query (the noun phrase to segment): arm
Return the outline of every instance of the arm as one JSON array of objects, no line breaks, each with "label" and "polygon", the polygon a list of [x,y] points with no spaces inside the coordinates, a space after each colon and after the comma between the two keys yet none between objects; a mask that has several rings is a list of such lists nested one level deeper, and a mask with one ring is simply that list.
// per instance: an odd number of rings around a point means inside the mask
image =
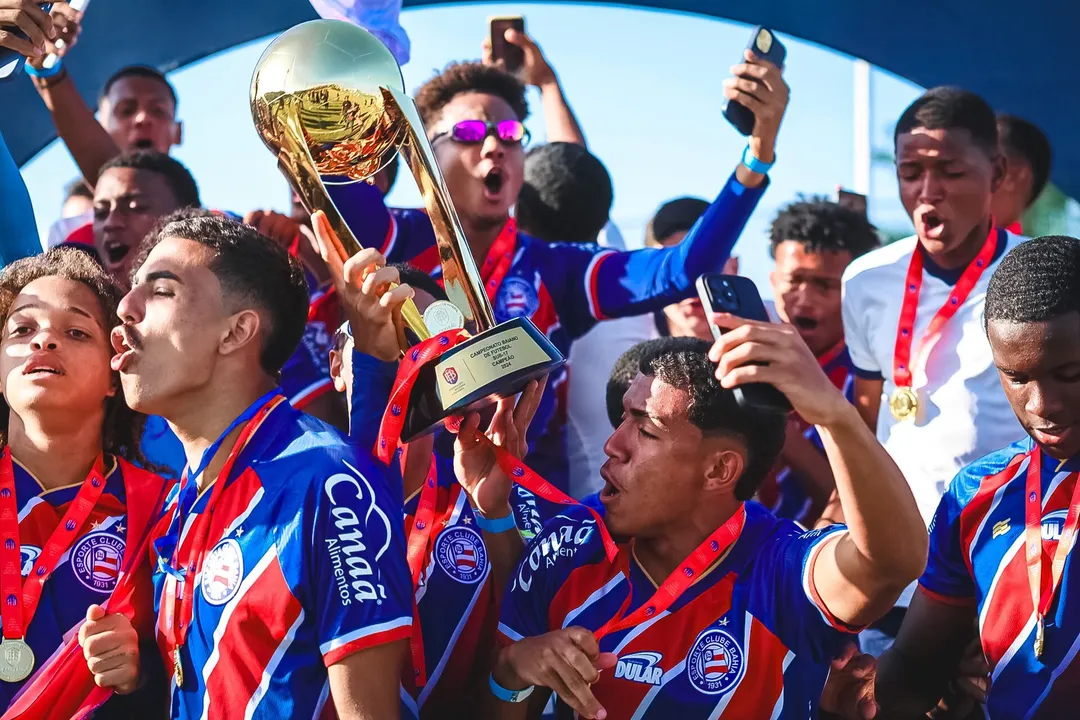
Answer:
[{"label": "arm", "polygon": [[34,84],[51,115],[59,136],[64,142],[88,185],[93,188],[97,182],[101,166],[120,153],[120,148],[109,134],[98,122],[93,112],[83,99],[77,87],[65,69],[59,75],[42,79],[34,78]]},{"label": "arm", "polygon": [[921,716],[936,706],[954,677],[965,646],[971,639],[975,620],[975,609],[973,605],[957,605],[943,602],[921,591],[914,596],[894,645],[880,658],[875,685],[875,695],[881,710],[879,718],[905,718]]},{"label": "arm", "polygon": [[850,530],[824,542],[812,561],[810,579],[822,605],[843,625],[865,625],[886,613],[906,586],[919,577],[925,567],[928,541],[925,527],[905,478],[853,408],[827,378],[793,326],[750,321],[725,314],[713,314],[712,321],[727,330],[714,345],[709,356],[718,363],[717,376],[727,389],[749,382],[767,382],[783,392],[803,419],[818,426],[835,479],[837,490]]},{"label": "arm", "polygon": [[399,689],[401,675],[407,658],[408,644],[404,639],[395,642],[378,645],[352,654],[328,668],[330,691],[336,713],[341,720],[393,720],[399,717],[400,707]]},{"label": "arm", "polygon": [[880,378],[871,378],[856,376],[854,390],[854,404],[860,416],[871,432],[876,432],[879,411],[884,384],[884,380]]}]

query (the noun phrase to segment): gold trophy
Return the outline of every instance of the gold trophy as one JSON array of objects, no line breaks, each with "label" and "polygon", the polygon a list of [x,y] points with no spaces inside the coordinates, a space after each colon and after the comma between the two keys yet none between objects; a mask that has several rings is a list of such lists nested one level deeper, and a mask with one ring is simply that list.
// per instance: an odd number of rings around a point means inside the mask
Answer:
[{"label": "gold trophy", "polygon": [[333,177],[343,182],[368,181],[400,151],[418,185],[434,230],[442,266],[442,276],[449,303],[435,303],[421,316],[411,299],[402,309],[401,318],[413,337],[398,328],[403,348],[447,329],[462,328],[472,336],[425,366],[415,384],[401,439],[406,442],[434,427],[442,419],[517,393],[531,380],[563,364],[564,357],[527,318],[516,318],[496,326],[490,302],[413,100],[405,92],[401,70],[391,52],[369,32],[348,22],[323,19],[296,25],[273,41],[257,63],[251,83],[250,99],[254,123],[265,144],[277,155],[279,165],[309,212],[323,210],[349,256],[362,249],[325,189],[323,177]]}]

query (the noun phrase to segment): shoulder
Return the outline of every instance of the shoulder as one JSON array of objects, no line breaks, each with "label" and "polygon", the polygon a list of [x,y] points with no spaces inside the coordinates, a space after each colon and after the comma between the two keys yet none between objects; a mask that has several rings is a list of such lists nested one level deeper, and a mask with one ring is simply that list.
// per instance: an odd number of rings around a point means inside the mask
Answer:
[{"label": "shoulder", "polygon": [[570,258],[589,258],[599,255],[606,255],[621,252],[615,249],[603,247],[598,244],[592,243],[562,242],[563,241],[548,242],[519,231],[517,248],[519,252],[524,251],[531,257],[557,262]]},{"label": "shoulder", "polygon": [[1025,437],[1005,447],[987,454],[962,468],[949,485],[947,492],[961,506],[965,505],[984,487],[999,486],[1012,478],[1013,472],[1005,472],[1018,464],[1030,449],[1031,441]]},{"label": "shoulder", "polygon": [[604,560],[604,543],[595,517],[585,506],[569,506],[562,512],[550,518],[530,542],[521,558],[513,583],[513,590],[528,592],[533,589],[535,580],[539,577],[543,578],[542,585],[553,588],[559,587],[575,568]]},{"label": "shoulder", "polygon": [[864,287],[876,282],[881,278],[893,273],[899,268],[901,272],[905,272],[912,253],[917,246],[917,236],[912,236],[894,242],[870,252],[854,260],[848,265],[843,274],[843,282],[846,289],[854,287]]}]

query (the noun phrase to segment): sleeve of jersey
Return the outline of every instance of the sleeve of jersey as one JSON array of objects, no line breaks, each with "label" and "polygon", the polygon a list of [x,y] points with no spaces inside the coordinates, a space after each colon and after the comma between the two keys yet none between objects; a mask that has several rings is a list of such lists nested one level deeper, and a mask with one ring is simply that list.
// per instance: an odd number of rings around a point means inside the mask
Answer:
[{"label": "sleeve of jersey", "polygon": [[948,489],[941,499],[929,526],[929,551],[927,567],[919,581],[919,590],[933,599],[946,604],[967,606],[975,604],[975,589],[974,582],[964,558],[964,550],[961,538],[960,520],[964,505],[963,498],[971,483],[962,471],[950,484]]},{"label": "sleeve of jersey", "polygon": [[397,363],[381,361],[364,353],[353,350],[352,358],[352,389],[350,415],[349,436],[361,450],[374,450],[378,437],[379,429],[385,408],[387,408],[397,369]]},{"label": "sleeve of jersey", "polygon": [[325,665],[330,666],[359,651],[409,637],[412,623],[411,580],[405,558],[405,540],[400,505],[395,506],[384,476],[375,462],[357,455],[346,457],[338,467],[331,466],[319,488],[315,502],[315,524],[311,546],[305,554],[314,565],[310,591],[314,600],[319,643]]},{"label": "sleeve of jersey", "polygon": [[[694,292],[694,282],[701,273],[721,271],[753,210],[767,187],[768,181],[757,188],[748,188],[740,184],[733,173],[718,196],[678,246],[659,249],[652,248],[621,252],[592,247],[591,253],[568,257],[568,263],[561,263],[574,284],[567,296],[574,308],[587,308],[588,316],[578,309],[578,324],[569,328],[572,335],[583,335],[595,321],[648,313],[685,298]],[[564,308],[559,308],[560,318],[566,323]],[[558,245],[569,250],[574,245]]]},{"label": "sleeve of jersey", "polygon": [[874,358],[870,345],[867,330],[864,326],[861,311],[863,304],[860,295],[860,283],[853,281],[851,277],[844,276],[842,286],[842,318],[845,342],[856,375],[868,379],[882,379],[883,370]]},{"label": "sleeve of jersey", "polygon": [[0,259],[5,266],[19,259],[37,254],[42,250],[37,230],[32,203],[28,191],[17,166],[1,134],[0,137],[0,198],[3,198],[4,210],[0,215]]}]

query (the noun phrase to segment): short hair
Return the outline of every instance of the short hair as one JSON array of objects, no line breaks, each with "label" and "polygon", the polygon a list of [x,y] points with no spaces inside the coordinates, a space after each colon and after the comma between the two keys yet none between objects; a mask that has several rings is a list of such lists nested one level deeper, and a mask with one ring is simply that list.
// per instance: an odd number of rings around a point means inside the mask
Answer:
[{"label": "short hair", "polygon": [[113,168],[126,168],[157,173],[165,179],[179,207],[199,207],[201,203],[197,185],[192,175],[183,164],[166,154],[151,150],[132,150],[114,157],[103,165],[99,174]]},{"label": "short hair", "polygon": [[98,98],[99,105],[105,100],[114,85],[120,80],[127,77],[141,77],[156,80],[165,86],[174,104],[174,108],[178,108],[178,96],[174,87],[162,72],[150,66],[137,64],[123,67],[107,79]]},{"label": "short hair", "polygon": [[[57,247],[40,254],[18,260],[4,268],[0,274],[0,321],[6,324],[14,300],[28,284],[45,277],[60,277],[80,283],[90,289],[98,301],[107,332],[120,323],[117,310],[124,293],[116,283],[90,255],[72,247]],[[129,408],[122,393],[118,392],[105,400],[105,416],[102,431],[103,450],[142,466],[157,470],[147,462],[141,450],[141,442],[146,416]],[[5,400],[0,396],[0,443],[6,444],[10,409]],[[106,337],[107,351],[111,357],[112,351]],[[112,374],[119,387],[118,374]]]},{"label": "short hair", "polygon": [[734,492],[736,498],[743,501],[751,499],[776,462],[785,440],[786,417],[783,413],[740,406],[733,391],[722,387],[715,377],[717,364],[709,360],[708,354],[711,344],[697,338],[670,338],[675,344],[657,348],[642,358],[639,367],[641,374],[654,377],[689,394],[687,415],[690,422],[707,434],[718,433],[737,436],[746,443],[748,458],[742,476],[737,480]]},{"label": "short hair", "polygon": [[798,241],[808,252],[849,252],[854,259],[878,247],[880,242],[876,229],[863,214],[820,196],[801,197],[782,208],[772,222],[770,241],[770,255],[775,259],[777,247],[785,241]]},{"label": "short hair", "polygon": [[186,239],[204,246],[215,254],[209,268],[219,280],[225,294],[241,301],[246,307],[264,310],[270,317],[260,354],[260,366],[269,375],[276,376],[300,343],[306,328],[309,303],[308,287],[301,264],[275,243],[262,236],[252,227],[212,212],[186,210],[162,219],[160,230],[150,234],[140,250],[136,267],[141,266],[152,249],[163,240],[170,238]]},{"label": "short hair", "polygon": [[647,246],[660,246],[668,237],[677,232],[688,232],[709,207],[709,203],[703,199],[691,197],[681,197],[667,202],[660,206],[647,225],[645,242]]},{"label": "short hair", "polygon": [[81,197],[93,200],[94,194],[92,190],[81,177],[69,182],[64,189],[64,202],[74,197]]},{"label": "short hair", "polygon": [[600,232],[608,221],[613,201],[613,189],[610,175],[602,162],[581,145],[575,143],[555,142],[532,148],[525,156],[524,182],[517,201],[515,212],[519,227],[528,234],[548,242],[561,241],[584,243],[595,243]]},{"label": "short hair", "polygon": [[1049,180],[1052,161],[1052,152],[1048,138],[1036,125],[1022,118],[1005,113],[997,116],[997,124],[1001,146],[1007,156],[1020,157],[1028,163],[1032,171],[1032,190],[1026,206],[1030,207],[1039,196]]},{"label": "short hair", "polygon": [[627,350],[616,360],[606,386],[606,403],[608,419],[613,428],[617,428],[621,423],[624,412],[623,407],[623,397],[639,372],[642,358],[661,349],[679,349],[681,338],[661,337],[637,343]]},{"label": "short hair", "polygon": [[476,62],[457,62],[447,65],[444,70],[427,81],[417,90],[414,100],[424,125],[429,129],[444,107],[458,95],[469,92],[476,92],[500,97],[509,104],[519,120],[524,121],[529,114],[524,84],[513,75],[499,68]]},{"label": "short hair", "polygon": [[1066,236],[1044,236],[1022,243],[1006,254],[991,277],[986,291],[984,317],[986,322],[999,321],[1018,323],[1040,322],[1062,315],[1080,310],[1080,240]]},{"label": "short hair", "polygon": [[903,111],[897,123],[894,133],[894,145],[901,134],[908,133],[917,128],[932,130],[964,129],[968,131],[974,143],[992,158],[999,155],[997,121],[994,112],[988,103],[980,96],[972,92],[955,87],[941,86],[926,91]]},{"label": "short hair", "polygon": [[445,291],[431,275],[422,271],[408,263],[402,262],[389,265],[398,270],[401,283],[407,284],[418,290],[423,290],[437,300],[447,300],[448,296]]}]

